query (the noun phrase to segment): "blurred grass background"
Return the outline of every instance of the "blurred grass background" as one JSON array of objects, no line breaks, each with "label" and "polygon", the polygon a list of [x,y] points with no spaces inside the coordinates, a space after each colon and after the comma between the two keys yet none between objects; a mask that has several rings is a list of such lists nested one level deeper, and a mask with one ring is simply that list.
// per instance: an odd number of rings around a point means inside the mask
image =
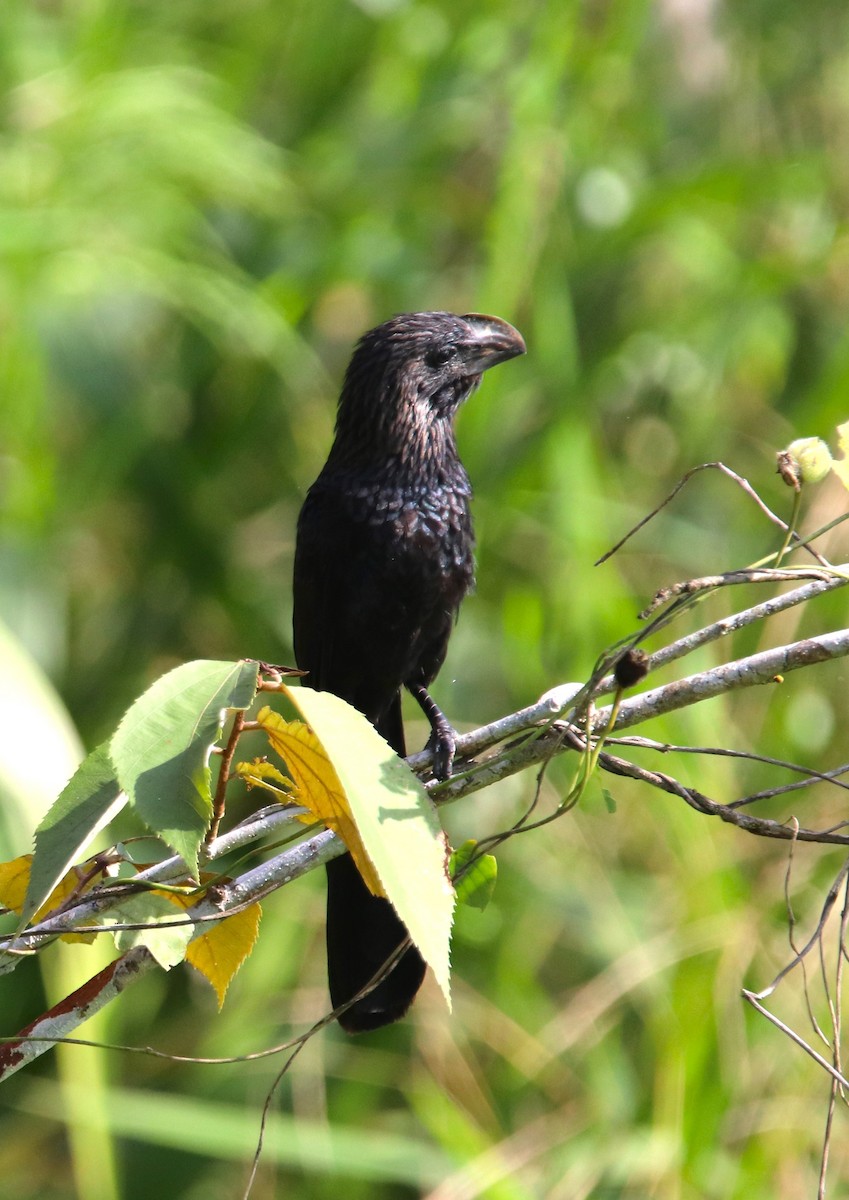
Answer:
[{"label": "blurred grass background", "polygon": [[[0,615],[2,619],[3,857],[19,852],[80,751],[106,736],[129,701],[165,669],[192,657],[290,659],[290,579],[296,511],[328,448],[340,375],[357,335],[394,312],[433,307],[497,312],[524,331],[529,356],[492,374],[462,416],[459,441],[478,496],[479,587],[465,607],[435,696],[461,727],[529,703],[555,682],[586,677],[600,649],[627,633],[653,590],[680,577],[742,565],[776,547],[771,530],[739,492],[705,474],[608,565],[591,564],[695,463],[721,458],[753,481],[769,504],[787,514],[791,498],[774,474],[774,452],[797,435],[830,436],[849,408],[849,10],[842,0],[537,2],[451,0],[6,0],[0,11],[0,245]],[[309,1044],[282,1086],[254,1196],[518,1200],[641,1197],[771,1200],[816,1195],[828,1079],[740,1001],[740,985],[763,986],[788,956],[782,887],[787,851],[701,818],[673,799],[605,780],[617,803],[611,814],[597,784],[580,812],[502,850],[498,894],[487,913],[461,912],[455,944],[455,1011],[451,1018],[428,989],[405,1024],[358,1042],[331,1030]],[[0,1179],[17,1200],[227,1199],[240,1193],[273,1063],[201,1068],[70,1047],[11,1080],[0,1095]],[[268,901],[259,945],[218,1016],[210,993],[186,969],[146,980],[114,1005],[91,1036],[204,1056],[252,1051],[306,1027],[324,1009],[323,882],[316,875]],[[827,768],[843,758],[846,667],[835,663],[791,678],[782,689],[711,703],[644,731],[659,738],[751,748]],[[9,1033],[96,968],[107,950],[75,947],[1,981],[0,1010]],[[446,818],[455,837],[482,836],[516,817],[534,782],[523,778],[456,807]],[[713,759],[662,764],[722,801],[780,780],[762,770]],[[800,847],[791,886],[799,920],[811,929],[841,855]],[[734,653],[847,621],[840,594],[734,641]],[[844,1110],[837,1111],[829,1196],[849,1196],[849,1144]],[[840,819],[838,801],[824,793],[798,802],[802,823]],[[810,527],[846,507],[831,481],[810,501]],[[796,981],[781,992],[782,1017],[807,1031]],[[559,764],[545,782],[549,803],[569,777]],[[837,562],[847,557],[840,533],[824,547]]]}]

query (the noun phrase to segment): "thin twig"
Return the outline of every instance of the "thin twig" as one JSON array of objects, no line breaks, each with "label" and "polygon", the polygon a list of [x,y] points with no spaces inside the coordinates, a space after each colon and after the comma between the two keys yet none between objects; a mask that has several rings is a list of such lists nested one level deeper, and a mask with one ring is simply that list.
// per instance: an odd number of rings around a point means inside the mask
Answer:
[{"label": "thin twig", "polygon": [[[834,882],[829,889],[822,907],[819,920],[813,933],[802,949],[796,952],[792,960],[782,968],[767,987],[758,993],[753,993],[757,998],[762,999],[771,995],[776,989],[781,981],[801,963],[814,946],[820,943],[825,926],[839,894],[840,889],[849,873],[849,862],[846,862],[841,868]],[[795,840],[804,840],[800,835]]]},{"label": "thin twig", "polygon": [[[844,902],[842,908],[838,942],[835,985],[836,998],[833,1004],[829,994],[828,1000],[832,1018],[833,1037],[832,1044],[832,1059],[835,1070],[842,1075],[841,1048],[842,1022],[841,1018],[842,1000],[843,955],[849,910],[849,877],[844,883]],[[832,1078],[823,1136],[818,1187],[818,1200],[824,1200],[831,1142],[836,1105],[840,1084],[836,1078]]]},{"label": "thin twig", "polygon": [[[600,565],[620,550],[634,535],[654,518],[663,508],[667,506],[689,481],[697,474],[706,470],[717,470],[737,484],[755,503],[768,519],[784,533],[788,533],[788,525],[769,508],[747,480],[721,462],[717,461],[700,464],[688,471],[679,481],[663,501],[659,504],[597,561],[595,565]],[[809,553],[824,565],[828,565],[812,548],[806,547]],[[794,531],[793,536],[794,543],[801,543],[801,539]]]},{"label": "thin twig", "polygon": [[224,816],[226,800],[226,789],[229,779],[232,762],[245,722],[244,711],[236,710],[234,714],[232,726],[229,737],[220,760],[218,780],[213,801],[213,814],[211,824],[205,838],[205,844],[209,845],[218,835],[220,823]]},{"label": "thin twig", "polygon": [[638,615],[641,620],[647,619],[656,609],[669,601],[725,587],[751,584],[792,582],[802,579],[821,581],[831,580],[838,569],[826,566],[821,569],[811,568],[748,568],[681,581],[658,590],[647,607]]},{"label": "thin twig", "polygon": [[730,825],[757,836],[780,840],[795,840],[822,844],[849,845],[849,836],[831,831],[813,830],[765,818],[758,818],[727,805],[718,803],[696,789],[685,785],[668,774],[646,770],[627,760],[603,752],[599,760],[600,767],[612,774],[637,780],[682,799],[691,807],[702,814],[718,818]]},{"label": "thin twig", "polygon": [[[802,975],[802,988],[809,1019],[814,1030],[826,1046],[830,1045],[828,1039],[817,1021],[810,993],[806,959],[806,950],[797,946],[795,937],[796,919],[791,897],[790,889],[796,842],[795,836],[790,843],[787,865],[784,876],[783,887],[788,928],[788,942],[794,955],[793,965],[798,965]],[[799,822],[794,816],[789,823],[798,834]]]},{"label": "thin twig", "polygon": [[849,1087],[849,1082],[831,1063],[818,1053],[793,1030],[758,1002],[757,994],[744,989],[741,994],[747,1002],[798,1045],[834,1079],[843,1087]]},{"label": "thin twig", "polygon": [[691,746],[660,742],[636,734],[619,738],[609,738],[607,745],[652,750],[666,755],[677,754],[722,757],[745,760],[798,773],[806,777],[792,783],[763,791],[729,802],[731,808],[739,807],[820,782],[827,782],[845,790],[849,790],[849,783],[842,781],[840,776],[849,772],[849,764],[844,764],[825,772],[820,771],[792,762],[746,750],[737,750],[723,747]]},{"label": "thin twig", "polygon": [[[734,633],[747,626],[807,602],[817,596],[849,585],[849,563],[834,567],[835,573],[824,577],[819,577],[801,587],[770,598],[756,605],[728,616],[685,636],[649,655],[647,666],[653,672],[710,643]],[[596,695],[609,693],[617,687],[615,678],[612,673],[599,682]],[[639,640],[643,641],[650,631],[646,630]]]}]

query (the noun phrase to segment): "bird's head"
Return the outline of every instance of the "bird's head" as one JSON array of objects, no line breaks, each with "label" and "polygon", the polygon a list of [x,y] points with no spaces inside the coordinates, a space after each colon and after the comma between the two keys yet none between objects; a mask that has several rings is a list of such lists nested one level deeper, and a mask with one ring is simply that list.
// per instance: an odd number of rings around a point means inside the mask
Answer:
[{"label": "bird's head", "polygon": [[459,406],[476,389],[485,370],[526,352],[525,342],[516,329],[500,318],[478,314],[456,315],[445,311],[402,314],[367,332],[359,341],[347,371],[339,403],[337,430],[344,430],[347,441],[355,430],[361,438],[372,438],[389,452],[417,440],[425,439],[438,426],[450,425]]}]

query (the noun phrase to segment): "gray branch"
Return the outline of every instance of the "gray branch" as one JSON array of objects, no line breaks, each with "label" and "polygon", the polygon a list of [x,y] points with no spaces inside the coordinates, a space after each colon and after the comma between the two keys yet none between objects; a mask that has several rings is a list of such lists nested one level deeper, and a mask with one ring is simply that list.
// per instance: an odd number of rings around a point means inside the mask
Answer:
[{"label": "gray branch", "polygon": [[[461,769],[445,783],[426,782],[430,794],[440,803],[454,801],[583,745],[584,724],[573,724],[562,711],[564,699],[580,689],[579,684],[564,684],[531,706],[457,738]],[[766,651],[686,677],[623,701],[611,732],[633,727],[650,719],[731,691],[774,682],[776,676],[849,654],[849,628]],[[203,923],[216,920],[263,897],[344,851],[343,845],[336,836],[322,829],[216,889],[214,901],[205,898],[172,923]],[[81,926],[116,930],[114,925],[99,927],[97,918],[127,896],[127,889],[108,882],[79,901],[27,930],[24,935],[0,941],[0,974],[12,970],[22,954],[30,954],[45,941]],[[294,810],[271,806],[214,841],[206,857],[211,862],[233,849],[294,826]],[[130,887],[185,877],[185,866],[177,855],[136,876]],[[589,734],[596,736],[607,727],[612,709],[608,705],[593,711]],[[427,773],[430,754],[425,750],[407,760],[423,777]],[[849,838],[810,831],[807,839],[842,843]],[[741,816],[735,823],[741,827],[766,833],[766,826]],[[622,775],[621,761],[604,756],[600,767]],[[493,750],[486,758],[463,765],[462,759]],[[709,813],[712,801],[696,806]]]},{"label": "gray branch", "polygon": [[[428,750],[410,756],[408,761],[437,803],[454,801],[531,767],[541,768],[557,755],[586,751],[587,743],[716,696],[756,686],[779,686],[781,676],[849,654],[849,629],[842,629],[773,648],[685,677],[622,700],[611,725],[613,706],[594,707],[594,698],[615,688],[614,678],[594,676],[589,684],[567,683],[548,691],[537,703],[458,737],[456,770],[450,781],[439,783],[430,778],[431,756]],[[213,841],[206,851],[208,863],[234,849],[256,844],[270,836],[300,839],[236,878],[206,891],[196,904],[169,924],[194,924],[197,937],[208,923],[236,912],[344,851],[341,841],[325,829],[302,837],[291,807],[270,806]],[[172,856],[122,885],[110,880],[17,936],[0,939],[0,974],[10,971],[21,960],[61,934],[83,927],[115,931],[118,925],[99,925],[104,913],[127,896],[129,889],[186,877],[186,867],[178,856]],[[49,1046],[49,1039],[69,1033],[153,965],[148,952],[137,948],[117,961],[108,977],[96,977],[58,1011],[47,1014],[22,1032],[46,1041],[8,1043],[0,1052],[0,1078]],[[639,767],[602,749],[597,765],[604,771],[633,778],[677,796],[701,812],[760,836],[795,838],[826,843],[849,844],[849,834],[834,830],[815,831],[765,820],[740,811],[740,802],[725,806],[681,784],[671,776]],[[849,582],[842,568],[834,568],[801,587],[734,614],[677,640],[649,658],[651,669],[675,661],[697,648]]]}]

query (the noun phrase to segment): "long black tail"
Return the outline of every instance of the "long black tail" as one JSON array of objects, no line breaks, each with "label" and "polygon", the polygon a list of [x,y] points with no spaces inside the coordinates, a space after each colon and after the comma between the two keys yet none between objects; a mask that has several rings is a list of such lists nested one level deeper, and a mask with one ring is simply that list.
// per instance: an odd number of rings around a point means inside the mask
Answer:
[{"label": "long black tail", "polygon": [[[346,854],[327,863],[328,894],[327,901],[327,951],[329,990],[334,1008],[347,1003],[366,985],[407,937],[407,931],[390,902],[370,893],[350,855]],[[415,946],[410,946],[384,979],[367,995],[353,1004],[339,1018],[340,1026],[352,1033],[374,1030],[398,1020],[407,1012],[424,978],[426,966]],[[402,756],[405,749],[400,697],[378,730]]]}]

